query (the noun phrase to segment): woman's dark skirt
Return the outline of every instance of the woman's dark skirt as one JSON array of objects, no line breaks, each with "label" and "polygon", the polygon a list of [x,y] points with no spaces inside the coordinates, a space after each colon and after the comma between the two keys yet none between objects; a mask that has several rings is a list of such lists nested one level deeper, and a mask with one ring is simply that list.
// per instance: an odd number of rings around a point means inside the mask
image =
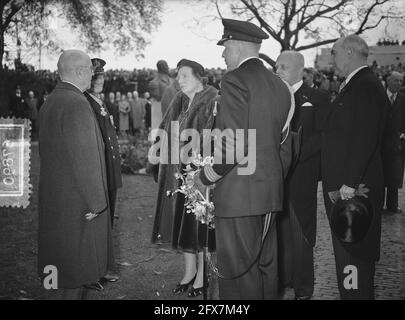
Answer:
[{"label": "woman's dark skirt", "polygon": [[[196,219],[193,213],[187,213],[184,206],[185,198],[183,194],[176,194],[174,214],[172,241],[172,245],[174,249],[179,249],[189,253],[196,253],[202,251],[206,245],[207,233],[207,226]],[[208,249],[211,253],[215,251],[215,229],[208,228]]]}]

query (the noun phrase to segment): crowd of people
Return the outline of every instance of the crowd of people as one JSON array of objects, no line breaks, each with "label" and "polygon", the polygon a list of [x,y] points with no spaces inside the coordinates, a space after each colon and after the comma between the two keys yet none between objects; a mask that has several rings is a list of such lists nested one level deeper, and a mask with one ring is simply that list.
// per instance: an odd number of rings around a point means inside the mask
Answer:
[{"label": "crowd of people", "polygon": [[[145,70],[131,72],[104,71],[105,61],[77,50],[66,50],[59,58],[56,87],[39,102],[32,89],[25,98],[18,87],[11,100],[11,115],[33,119],[33,131],[39,129],[40,156],[38,274],[44,282],[46,266],[55,266],[58,271],[58,286],[46,291],[49,299],[84,299],[88,289],[103,290],[103,283],[116,281],[120,278],[115,269],[112,234],[118,190],[122,185],[118,138],[147,129],[162,129],[153,138],[152,150],[159,145],[158,162],[147,167],[158,185],[151,243],[166,242],[184,253],[184,273],[179,282],[173,285],[173,294],[187,294],[190,299],[203,295],[209,283],[204,278],[203,246],[216,253],[220,300],[280,299],[289,287],[293,288],[297,300],[310,300],[314,292],[314,249],[316,237],[318,182],[322,182],[325,206],[332,236],[338,289],[342,299],[374,299],[375,264],[380,258],[381,212],[399,213],[398,189],[402,187],[405,153],[405,103],[403,65],[381,67],[367,64],[369,50],[365,41],[357,35],[342,37],[333,45],[332,53],[335,69],[328,73],[306,67],[303,55],[295,51],[284,51],[278,57],[273,71],[258,58],[262,41],[270,36],[251,22],[223,18],[224,33],[218,44],[224,47],[223,56],[228,70],[207,69],[195,60],[181,59],[172,71],[164,59],[157,62],[157,73]],[[166,192],[179,187],[179,172],[186,174],[188,186],[203,194],[210,194],[215,206],[215,229],[210,228],[189,213],[188,201],[181,192],[169,198]],[[207,145],[215,160],[191,175],[189,163],[176,161],[191,141],[202,151],[206,142],[203,136],[206,129],[213,130]],[[180,138],[187,129],[198,135],[197,139],[192,135]],[[177,122],[180,137],[172,132]],[[242,139],[237,130],[243,130]]]},{"label": "crowd of people", "polygon": [[[103,88],[102,97],[114,118],[119,136],[123,137],[129,134],[133,135],[142,128],[151,129],[151,95],[149,91],[149,85],[157,71],[150,69],[142,69],[133,71],[113,70],[105,71],[105,83]],[[29,83],[40,83],[40,87],[33,87],[29,84],[18,85],[8,100],[9,110],[7,116],[21,117],[30,119],[33,124],[33,139],[37,137],[38,130],[37,125],[37,115],[41,106],[58,82],[58,72],[42,71],[31,72],[30,78],[39,79]],[[304,82],[311,87],[315,87],[327,93],[332,102],[337,95],[343,79],[336,74],[335,70],[318,70],[314,68],[304,68]],[[388,76],[394,71],[405,74],[405,64],[400,63],[382,66],[373,61],[371,67],[386,89]],[[208,84],[219,90],[219,85],[226,70],[218,68],[205,69],[205,76]],[[167,71],[170,77],[174,79],[176,69],[172,69]],[[405,87],[399,90],[405,92]],[[165,110],[161,109],[163,115]]]},{"label": "crowd of people", "polygon": [[378,46],[390,46],[401,45],[405,45],[405,40],[403,40],[400,44],[400,41],[399,40],[383,39],[379,39],[377,43]]}]

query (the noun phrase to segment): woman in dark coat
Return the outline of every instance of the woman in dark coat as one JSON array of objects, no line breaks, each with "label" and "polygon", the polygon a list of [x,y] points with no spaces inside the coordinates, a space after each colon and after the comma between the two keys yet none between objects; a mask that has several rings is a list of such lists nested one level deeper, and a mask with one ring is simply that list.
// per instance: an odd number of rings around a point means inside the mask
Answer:
[{"label": "woman in dark coat", "polygon": [[[179,183],[173,175],[185,168],[185,164],[171,164],[170,158],[172,142],[169,138],[166,143],[169,156],[169,164],[159,164],[158,181],[159,186],[152,239],[153,244],[160,238],[163,242],[171,241],[174,249],[180,249],[184,252],[185,264],[185,272],[183,278],[173,291],[176,295],[185,292],[192,283],[193,285],[188,294],[189,298],[202,294],[203,284],[203,265],[202,250],[205,244],[206,236],[206,226],[197,221],[194,215],[186,212],[184,206],[185,200],[183,195],[178,193],[172,198],[167,197],[166,192],[177,188]],[[173,99],[160,126],[171,138],[171,121],[178,121],[180,135],[184,129],[196,129],[202,138],[203,129],[211,129],[213,125],[215,103],[218,99],[218,92],[215,88],[205,85],[203,80],[204,68],[199,64],[193,61],[182,59],[178,65],[178,79],[181,90]],[[215,239],[214,230],[210,228],[208,239],[210,252],[215,250]],[[180,151],[187,142],[180,141]],[[202,150],[201,140],[200,145]]]}]

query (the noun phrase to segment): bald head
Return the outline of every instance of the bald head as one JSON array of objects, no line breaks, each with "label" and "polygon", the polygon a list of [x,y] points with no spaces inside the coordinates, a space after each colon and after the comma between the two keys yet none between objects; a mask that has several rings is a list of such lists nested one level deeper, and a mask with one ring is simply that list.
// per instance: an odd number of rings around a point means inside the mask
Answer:
[{"label": "bald head", "polygon": [[284,80],[288,82],[291,86],[295,84],[303,79],[303,74],[305,63],[304,57],[301,53],[294,51],[283,51],[277,59],[276,64],[276,70],[278,75]]},{"label": "bald head", "polygon": [[58,61],[57,68],[58,66],[58,72],[62,81],[67,81],[71,82],[77,86],[83,91],[88,89],[90,86],[93,73],[92,71],[93,69],[92,63],[90,58],[85,52],[78,50],[67,50],[63,52]]}]

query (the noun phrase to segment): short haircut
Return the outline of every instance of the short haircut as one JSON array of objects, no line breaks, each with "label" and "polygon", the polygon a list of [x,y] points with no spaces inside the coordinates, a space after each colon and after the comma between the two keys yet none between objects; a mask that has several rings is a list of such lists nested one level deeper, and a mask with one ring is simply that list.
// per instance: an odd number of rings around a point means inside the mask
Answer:
[{"label": "short haircut", "polygon": [[347,49],[351,49],[359,55],[365,58],[368,58],[369,52],[369,48],[365,40],[360,37],[360,36],[354,34],[345,37],[342,42],[342,46]]}]

